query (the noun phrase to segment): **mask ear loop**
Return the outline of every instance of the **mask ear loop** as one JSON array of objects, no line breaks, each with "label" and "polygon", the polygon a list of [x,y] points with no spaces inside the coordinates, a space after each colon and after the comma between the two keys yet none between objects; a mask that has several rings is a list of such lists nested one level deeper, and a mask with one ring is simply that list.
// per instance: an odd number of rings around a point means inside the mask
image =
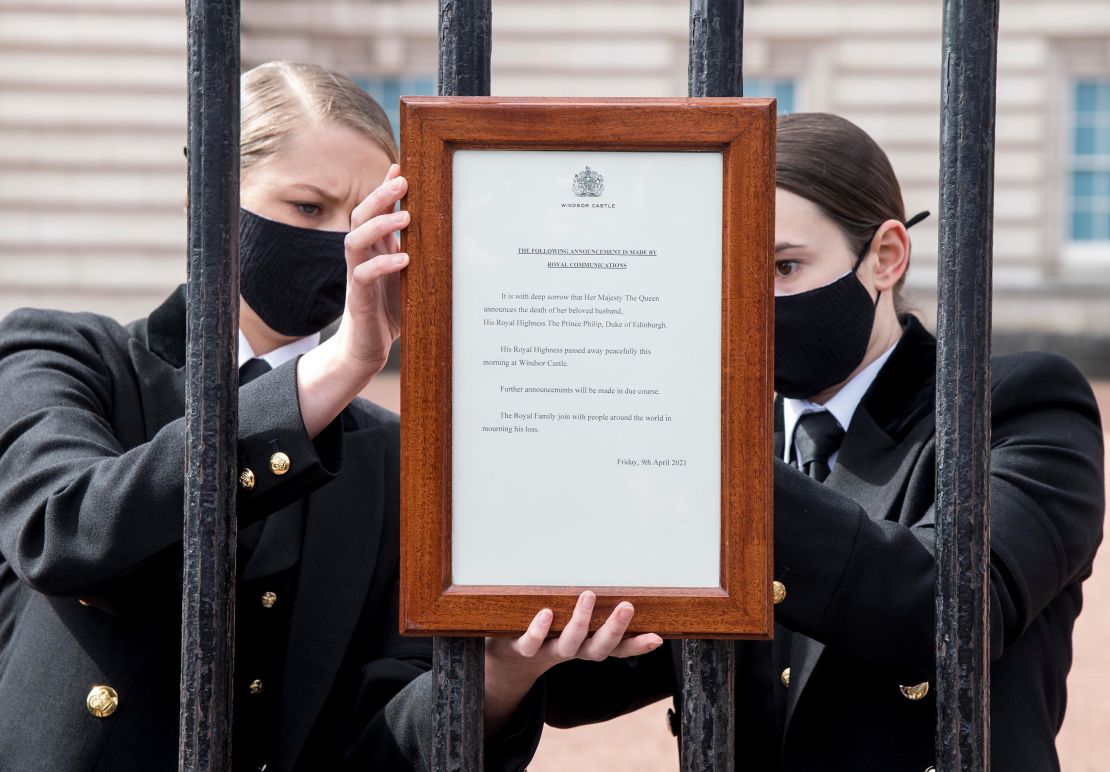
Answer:
[{"label": "mask ear loop", "polygon": [[[852,272],[856,273],[867,255],[869,251],[872,242],[878,230],[877,227],[870,237],[866,240],[857,256]],[[880,290],[877,294],[874,301],[874,306],[877,307],[882,291]]]},{"label": "mask ear loop", "polygon": [[[864,244],[860,252],[857,256],[853,269],[853,273],[858,271],[859,268],[866,256],[873,240],[878,231],[878,227]],[[926,210],[916,214],[904,223],[904,226],[907,230],[925,219],[931,214]],[[877,294],[874,303],[877,308],[882,291],[880,290]]]}]

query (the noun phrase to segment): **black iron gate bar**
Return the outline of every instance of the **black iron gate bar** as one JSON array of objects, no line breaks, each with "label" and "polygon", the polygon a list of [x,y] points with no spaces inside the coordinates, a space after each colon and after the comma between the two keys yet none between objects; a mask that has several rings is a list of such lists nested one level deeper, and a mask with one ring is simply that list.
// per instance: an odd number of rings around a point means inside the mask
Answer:
[{"label": "black iron gate bar", "polygon": [[989,768],[989,519],[992,232],[996,61],[999,0],[947,0],[944,5],[940,209],[938,268],[938,345],[936,407],[937,478],[936,482],[937,768],[940,772],[987,772]]},{"label": "black iron gate bar", "polygon": [[[483,766],[484,638],[438,638],[433,639],[433,671],[436,688],[435,714],[433,718],[433,770],[448,772],[481,772]],[[439,44],[438,95],[443,96],[488,96],[490,92],[491,70],[491,0],[439,0]]]},{"label": "black iron gate bar", "polygon": [[[683,640],[681,644],[682,669],[681,690],[680,772],[731,772],[735,767],[735,646],[729,640]],[[743,0],[690,0],[688,91],[690,97],[738,97],[743,95],[742,57],[743,43]]]},{"label": "black iron gate bar", "polygon": [[187,0],[188,112],[188,272],[186,375],[186,451],[179,733],[179,770],[222,772],[231,769],[231,757],[235,616],[236,545],[237,384],[239,168],[239,0]]},{"label": "black iron gate bar", "polygon": [[[942,772],[989,770],[988,525],[990,336],[994,130],[998,0],[944,0],[937,400],[937,768]],[[235,451],[237,440],[237,395],[239,112],[239,0],[187,0],[188,70],[189,257],[186,418],[187,434],[179,770],[230,770],[235,598]],[[684,771],[733,769],[733,647],[725,641],[683,642],[683,747],[680,761]],[[437,638],[434,643],[434,675],[437,687],[433,765],[438,772],[478,772],[482,767],[482,697],[484,641],[480,638]],[[743,0],[690,0],[690,96],[742,96]],[[488,96],[490,88],[491,0],[440,0],[439,94]]]}]

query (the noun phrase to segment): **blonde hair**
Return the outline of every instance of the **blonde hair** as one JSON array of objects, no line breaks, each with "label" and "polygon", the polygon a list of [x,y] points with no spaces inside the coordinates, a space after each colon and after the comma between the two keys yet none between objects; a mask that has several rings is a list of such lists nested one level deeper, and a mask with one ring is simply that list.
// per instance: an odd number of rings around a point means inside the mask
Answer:
[{"label": "blonde hair", "polygon": [[280,61],[258,65],[241,76],[240,169],[245,170],[276,153],[296,129],[308,123],[330,121],[363,133],[375,142],[394,163],[398,158],[398,150],[388,118],[381,106],[350,78],[320,65]]}]

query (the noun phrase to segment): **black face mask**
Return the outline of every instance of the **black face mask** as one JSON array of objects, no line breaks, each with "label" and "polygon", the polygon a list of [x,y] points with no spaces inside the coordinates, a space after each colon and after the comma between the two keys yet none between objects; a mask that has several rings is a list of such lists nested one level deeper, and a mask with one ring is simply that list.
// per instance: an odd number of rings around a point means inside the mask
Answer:
[{"label": "black face mask", "polygon": [[[852,271],[825,286],[792,295],[775,296],[775,343],[774,384],[776,392],[787,398],[811,397],[846,379],[860,363],[866,353],[874,322],[875,312],[881,292],[873,299],[856,274],[871,244],[869,239],[858,256]],[[908,228],[925,218],[930,213],[922,212],[905,223]]]},{"label": "black face mask", "polygon": [[341,315],[344,306],[346,283],[346,266],[344,248],[346,232],[318,230],[287,225],[240,209],[240,293],[248,304],[269,327],[283,335],[301,337],[318,332]]},{"label": "black face mask", "polygon": [[812,396],[845,379],[863,359],[870,339],[876,305],[854,270],[830,284],[810,291],[775,298],[775,347],[774,380],[775,390],[784,397],[801,398]]}]

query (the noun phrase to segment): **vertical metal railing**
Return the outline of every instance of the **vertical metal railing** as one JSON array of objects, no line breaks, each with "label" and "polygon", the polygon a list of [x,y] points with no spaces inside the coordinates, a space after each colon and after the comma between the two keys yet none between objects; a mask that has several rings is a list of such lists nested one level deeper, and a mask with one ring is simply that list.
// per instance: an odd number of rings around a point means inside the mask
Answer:
[{"label": "vertical metal railing", "polygon": [[440,0],[439,11],[439,32],[438,93],[442,96],[488,96],[490,92],[491,66],[491,0]]},{"label": "vertical metal railing", "polygon": [[[433,745],[432,768],[438,772],[481,772],[483,766],[484,638],[436,638],[433,642],[433,674],[436,687],[436,699],[433,723]],[[490,94],[491,60],[491,0],[439,0],[439,46],[438,93],[442,96],[486,96]]]},{"label": "vertical metal railing", "polygon": [[[734,696],[735,647],[730,640],[683,640],[682,645],[682,698],[680,766],[682,772],[733,772],[735,751],[734,726],[735,701]],[[693,97],[742,97],[743,0],[690,0],[690,43],[688,77],[689,95]]]},{"label": "vertical metal railing", "polygon": [[937,573],[937,768],[939,772],[986,772],[989,768],[989,559],[990,381],[993,184],[996,63],[999,0],[946,0],[944,7],[938,303],[936,539]]},{"label": "vertical metal railing", "polygon": [[742,59],[743,43],[743,0],[690,0],[690,43],[688,73],[688,83],[689,95],[693,97],[738,97],[743,95]]},{"label": "vertical metal railing", "polygon": [[[994,128],[998,0],[945,0],[944,14],[937,394],[937,769],[944,772],[989,770],[989,650],[988,641],[990,362]],[[191,0],[187,3],[189,118],[189,259],[186,412],[186,456],[179,769],[230,770],[235,581],[235,451],[237,439],[237,385],[235,355],[238,303],[239,0]],[[725,640],[683,642],[683,770],[733,770],[733,645]],[[483,639],[438,638],[434,647],[437,694],[433,764],[436,770],[476,772],[482,768]],[[691,0],[689,85],[691,97],[742,95],[742,0]],[[491,0],[440,0],[440,95],[489,94]]]},{"label": "vertical metal railing", "polygon": [[730,772],[734,769],[735,743],[734,727],[735,701],[735,646],[731,640],[682,640],[682,647],[680,771],[685,772]]},{"label": "vertical metal railing", "polygon": [[233,694],[236,547],[235,486],[238,405],[236,356],[238,315],[239,125],[239,0],[188,0],[188,274],[185,495],[179,735],[179,770],[225,772],[231,769],[231,725]]}]

